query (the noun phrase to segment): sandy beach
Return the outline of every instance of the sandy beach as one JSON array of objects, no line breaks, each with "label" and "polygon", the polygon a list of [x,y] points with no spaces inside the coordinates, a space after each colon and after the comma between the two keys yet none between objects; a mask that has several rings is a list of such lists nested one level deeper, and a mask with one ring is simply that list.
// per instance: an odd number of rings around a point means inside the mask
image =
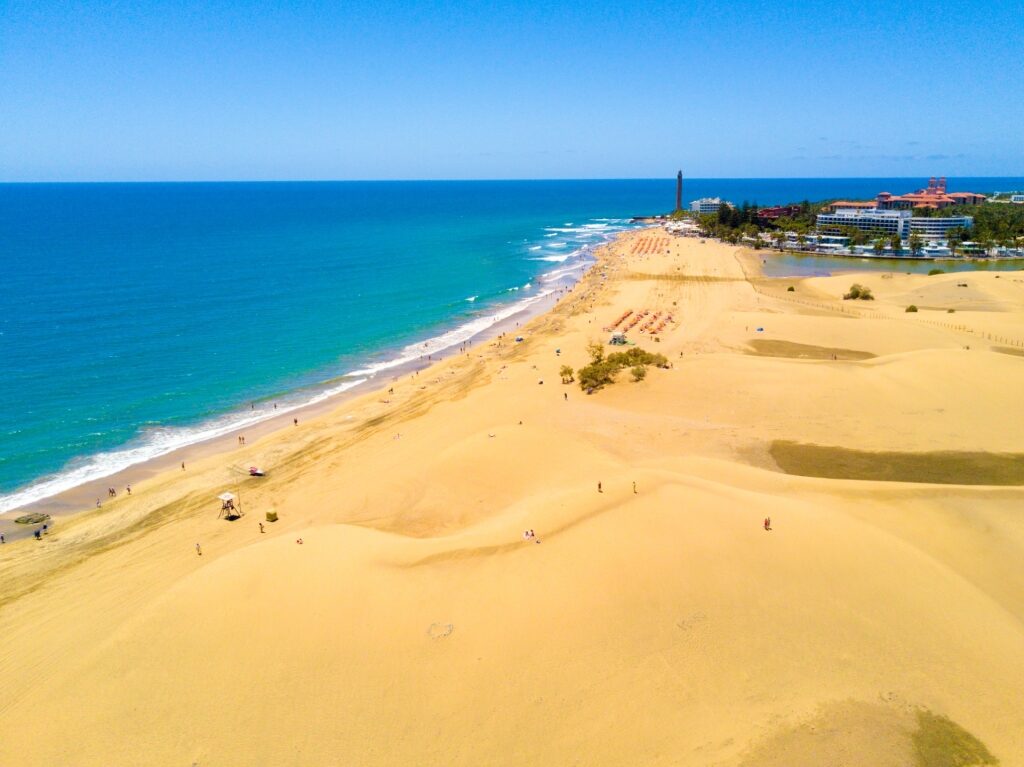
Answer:
[{"label": "sandy beach", "polygon": [[[598,263],[556,306],[519,329],[290,426],[250,436],[244,448],[190,455],[187,467],[146,476],[104,507],[64,518],[42,541],[20,540],[0,547],[0,765],[712,765],[754,767],[835,764],[916,765],[953,746],[1024,765],[1024,431],[1018,428],[1024,373],[1024,279],[1012,272],[911,275],[878,273],[795,279],[762,278],[757,254],[723,244],[671,237],[654,227],[630,232],[597,252]],[[624,370],[614,384],[590,395],[560,380],[560,367],[586,365],[588,342],[609,340],[609,326],[628,311],[666,322],[656,341],[637,324],[627,337],[672,363],[635,383]],[[240,495],[244,517],[220,519],[219,492]],[[843,301],[852,281],[870,287],[874,301]],[[265,467],[268,476],[251,479],[237,467]]]}]

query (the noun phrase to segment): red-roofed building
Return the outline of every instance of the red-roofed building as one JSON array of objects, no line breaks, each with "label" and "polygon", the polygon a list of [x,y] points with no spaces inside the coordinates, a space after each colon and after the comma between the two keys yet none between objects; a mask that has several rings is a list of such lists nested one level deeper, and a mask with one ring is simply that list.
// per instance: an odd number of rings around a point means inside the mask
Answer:
[{"label": "red-roofed building", "polygon": [[774,221],[784,217],[793,217],[800,213],[800,205],[789,205],[787,206],[780,206],[759,208],[757,212],[757,217],[764,221]]},{"label": "red-roofed building", "polygon": [[972,204],[982,204],[986,199],[984,195],[967,192],[947,193],[945,177],[937,179],[932,176],[927,187],[905,195],[893,195],[888,192],[882,192],[877,197],[877,208],[887,210],[894,210],[922,208],[940,209],[955,205]]},{"label": "red-roofed building", "polygon": [[839,200],[827,204],[822,207],[821,212],[826,213],[832,213],[838,210],[863,209],[873,209],[879,206],[875,201],[853,201]]}]

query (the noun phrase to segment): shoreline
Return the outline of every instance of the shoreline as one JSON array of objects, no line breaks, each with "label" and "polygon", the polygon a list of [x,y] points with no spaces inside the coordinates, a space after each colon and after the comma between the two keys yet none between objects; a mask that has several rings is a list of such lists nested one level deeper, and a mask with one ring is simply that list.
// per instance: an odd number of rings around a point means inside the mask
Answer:
[{"label": "shoreline", "polygon": [[[50,766],[71,752],[84,765],[249,762],[388,765],[458,756],[466,764],[778,764],[750,756],[780,754],[792,763],[817,764],[841,747],[893,765],[912,747],[915,709],[957,724],[1007,763],[1024,751],[1019,682],[1024,646],[1024,575],[1016,565],[1024,548],[1024,435],[1006,425],[1024,376],[1020,356],[1003,351],[1007,336],[1024,350],[1024,280],[980,273],[965,291],[956,275],[865,275],[877,301],[854,309],[841,299],[846,277],[808,277],[786,283],[756,278],[750,251],[640,229],[598,250],[595,266],[549,310],[505,334],[399,379],[391,396],[371,392],[237,448],[139,482],[137,492],[59,523],[43,541],[0,547],[1,672],[12,711],[49,711],[45,719],[8,720],[0,738],[0,762]],[[626,373],[589,397],[561,368],[588,365],[594,341],[611,351],[609,329],[631,314],[627,341],[673,361],[635,378]],[[951,320],[904,313],[907,302],[959,309]],[[224,520],[217,495],[234,492],[241,519]],[[231,467],[253,463],[269,468],[265,479],[235,476]],[[605,722],[645,700],[627,728]]]},{"label": "shoreline", "polygon": [[[116,501],[125,496],[125,488],[138,486],[145,481],[198,461],[226,455],[294,425],[333,413],[364,398],[380,395],[388,386],[407,376],[414,377],[454,358],[479,352],[484,345],[512,330],[525,326],[550,312],[580,284],[601,261],[599,253],[623,235],[646,227],[631,226],[598,243],[581,246],[580,266],[564,273],[563,262],[553,264],[553,268],[532,278],[539,281],[546,274],[555,274],[550,291],[503,306],[499,304],[493,307],[493,315],[509,310],[520,304],[525,305],[468,337],[420,358],[408,360],[368,373],[364,379],[347,388],[314,401],[288,407],[254,422],[230,427],[224,431],[143,460],[106,475],[87,479],[73,486],[34,501],[0,512],[0,531],[9,542],[30,537],[42,524],[17,524],[14,520],[23,515],[34,513],[47,514],[54,522],[97,509],[96,500],[103,504]],[[425,345],[467,324],[461,324],[445,329],[419,343]],[[116,488],[119,496],[110,499],[104,492],[91,486],[97,483]],[[368,365],[334,379],[356,378],[374,366]],[[12,492],[22,492],[36,485],[38,480]],[[223,417],[247,411],[234,410],[217,417]],[[238,436],[245,436],[245,444],[237,443]],[[398,355],[411,344],[395,350]],[[248,467],[235,467],[246,472]]]}]

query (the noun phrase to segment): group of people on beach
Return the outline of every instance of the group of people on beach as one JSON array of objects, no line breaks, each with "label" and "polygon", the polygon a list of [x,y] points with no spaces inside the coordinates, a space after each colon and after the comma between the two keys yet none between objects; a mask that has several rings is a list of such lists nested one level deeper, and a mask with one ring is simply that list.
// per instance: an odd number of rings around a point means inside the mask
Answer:
[{"label": "group of people on beach", "polygon": [[541,542],[537,538],[533,529],[528,529],[523,532],[523,537],[524,541],[532,541],[539,544]]}]

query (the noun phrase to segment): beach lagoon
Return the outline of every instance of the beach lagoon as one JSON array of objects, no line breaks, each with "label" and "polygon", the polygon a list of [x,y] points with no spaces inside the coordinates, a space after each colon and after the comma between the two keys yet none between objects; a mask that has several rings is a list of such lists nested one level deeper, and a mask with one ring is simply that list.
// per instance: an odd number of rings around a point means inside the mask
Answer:
[{"label": "beach lagoon", "polygon": [[780,253],[763,250],[756,252],[762,260],[762,273],[768,277],[792,277],[825,276],[845,272],[894,272],[918,274],[927,274],[936,268],[948,272],[991,271],[1013,271],[1024,270],[1024,259],[957,259],[867,258],[851,256],[833,256],[814,254]]}]

